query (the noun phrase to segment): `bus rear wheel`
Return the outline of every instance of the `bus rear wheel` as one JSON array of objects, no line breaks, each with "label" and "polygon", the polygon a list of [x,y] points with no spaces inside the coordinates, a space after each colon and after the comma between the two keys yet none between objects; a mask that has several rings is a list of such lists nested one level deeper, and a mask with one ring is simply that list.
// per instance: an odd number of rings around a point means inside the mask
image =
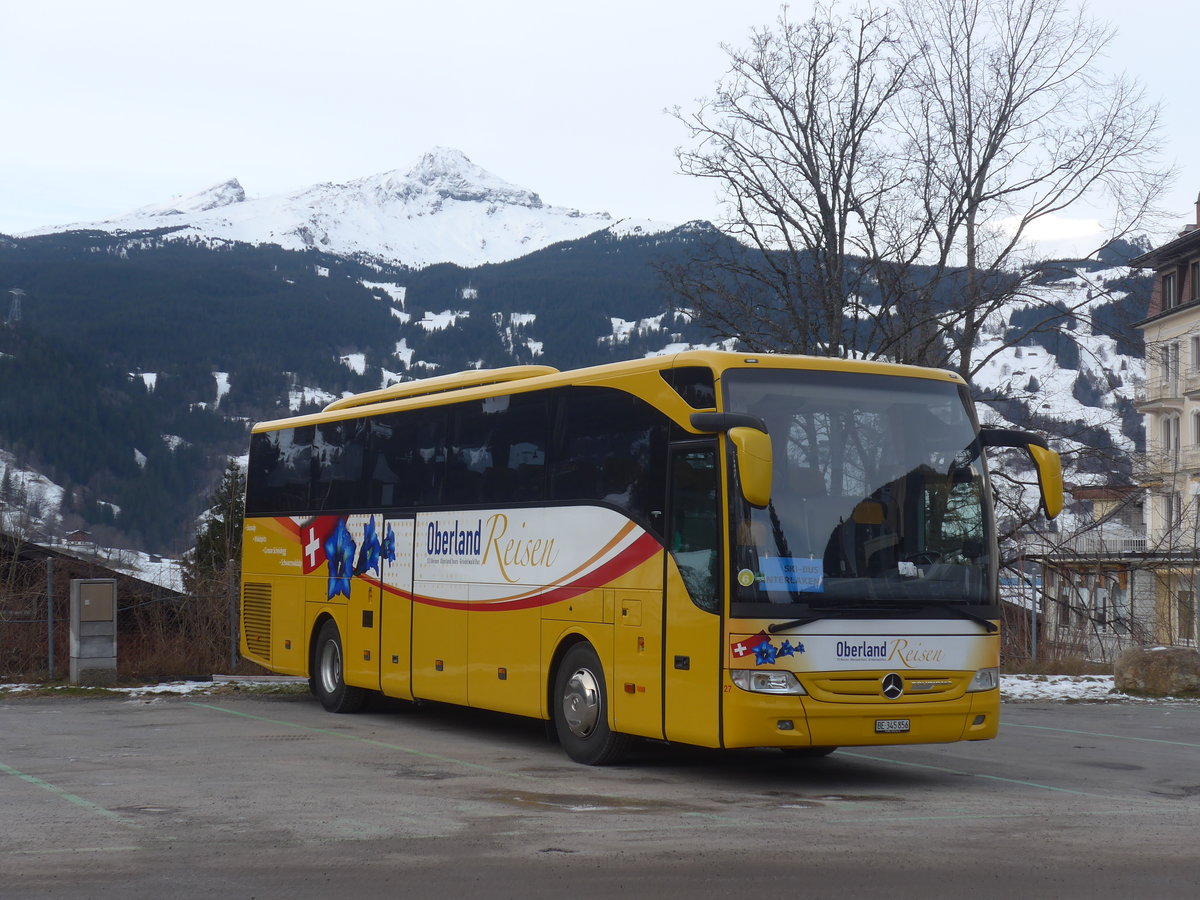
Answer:
[{"label": "bus rear wheel", "polygon": [[566,652],[556,672],[554,694],[554,724],[559,741],[570,758],[585,765],[606,765],[619,761],[627,752],[632,740],[630,736],[613,731],[608,725],[608,701],[604,675],[598,656],[591,645],[585,642],[576,644]]},{"label": "bus rear wheel", "polygon": [[343,650],[339,632],[336,624],[331,618],[321,626],[313,651],[313,660],[311,668],[310,686],[326,711],[338,713],[350,713],[358,711],[366,700],[367,693],[364,689],[346,685],[344,678]]}]

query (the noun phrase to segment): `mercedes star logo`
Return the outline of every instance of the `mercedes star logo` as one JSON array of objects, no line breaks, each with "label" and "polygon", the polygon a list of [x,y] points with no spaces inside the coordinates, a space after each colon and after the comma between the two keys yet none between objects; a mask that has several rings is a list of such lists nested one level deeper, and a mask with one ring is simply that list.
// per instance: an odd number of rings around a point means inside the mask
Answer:
[{"label": "mercedes star logo", "polygon": [[889,699],[897,699],[902,695],[904,688],[903,678],[898,674],[894,673],[890,673],[882,679],[882,694]]}]

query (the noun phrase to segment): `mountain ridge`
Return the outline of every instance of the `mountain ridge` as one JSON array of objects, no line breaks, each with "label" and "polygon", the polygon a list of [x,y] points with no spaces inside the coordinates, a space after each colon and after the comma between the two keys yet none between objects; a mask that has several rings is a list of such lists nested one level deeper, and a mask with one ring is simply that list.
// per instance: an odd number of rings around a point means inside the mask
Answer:
[{"label": "mountain ridge", "polygon": [[644,220],[618,220],[606,212],[592,213],[546,204],[538,193],[510,183],[474,163],[459,150],[438,147],[424,154],[407,171],[394,170],[339,183],[323,183],[268,197],[250,198],[236,177],[184,197],[145,206],[111,218],[44,227],[21,233],[20,238],[76,231],[99,231],[117,235],[161,230],[173,240],[193,239],[276,244],[285,249],[321,251],[347,257],[415,268],[445,262],[471,266],[507,261],[564,240],[571,240],[623,224],[646,231],[665,231],[675,226]]}]

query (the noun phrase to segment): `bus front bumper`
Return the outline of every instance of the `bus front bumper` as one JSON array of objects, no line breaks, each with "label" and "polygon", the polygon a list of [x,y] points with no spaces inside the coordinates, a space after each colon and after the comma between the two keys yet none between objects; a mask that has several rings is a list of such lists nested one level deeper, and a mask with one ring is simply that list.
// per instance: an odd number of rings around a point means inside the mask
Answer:
[{"label": "bus front bumper", "polygon": [[724,744],[726,748],[755,747],[826,747],[934,743],[992,739],[998,734],[1000,704],[999,689],[963,694],[957,698],[915,702],[825,702],[806,696],[757,695],[744,692],[724,705]]}]

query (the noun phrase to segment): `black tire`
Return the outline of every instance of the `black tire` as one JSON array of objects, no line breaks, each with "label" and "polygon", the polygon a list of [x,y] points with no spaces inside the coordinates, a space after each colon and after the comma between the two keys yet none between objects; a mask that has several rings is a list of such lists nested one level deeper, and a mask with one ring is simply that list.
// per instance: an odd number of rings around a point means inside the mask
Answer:
[{"label": "black tire", "polygon": [[335,713],[352,713],[361,709],[369,693],[364,689],[346,685],[344,678],[344,658],[342,644],[336,623],[332,620],[327,620],[320,629],[313,648],[310,672],[310,687],[325,709]]},{"label": "black tire", "polygon": [[604,675],[599,659],[593,647],[586,642],[573,645],[565,654],[556,671],[553,696],[553,713],[555,729],[560,743],[570,758],[582,764],[599,766],[615,763],[625,756],[632,742],[631,736],[612,731],[608,723],[608,701]]},{"label": "black tire", "polygon": [[825,757],[837,750],[838,748],[834,746],[819,747],[807,747],[781,748],[784,753],[795,758],[803,758],[808,759]]}]

